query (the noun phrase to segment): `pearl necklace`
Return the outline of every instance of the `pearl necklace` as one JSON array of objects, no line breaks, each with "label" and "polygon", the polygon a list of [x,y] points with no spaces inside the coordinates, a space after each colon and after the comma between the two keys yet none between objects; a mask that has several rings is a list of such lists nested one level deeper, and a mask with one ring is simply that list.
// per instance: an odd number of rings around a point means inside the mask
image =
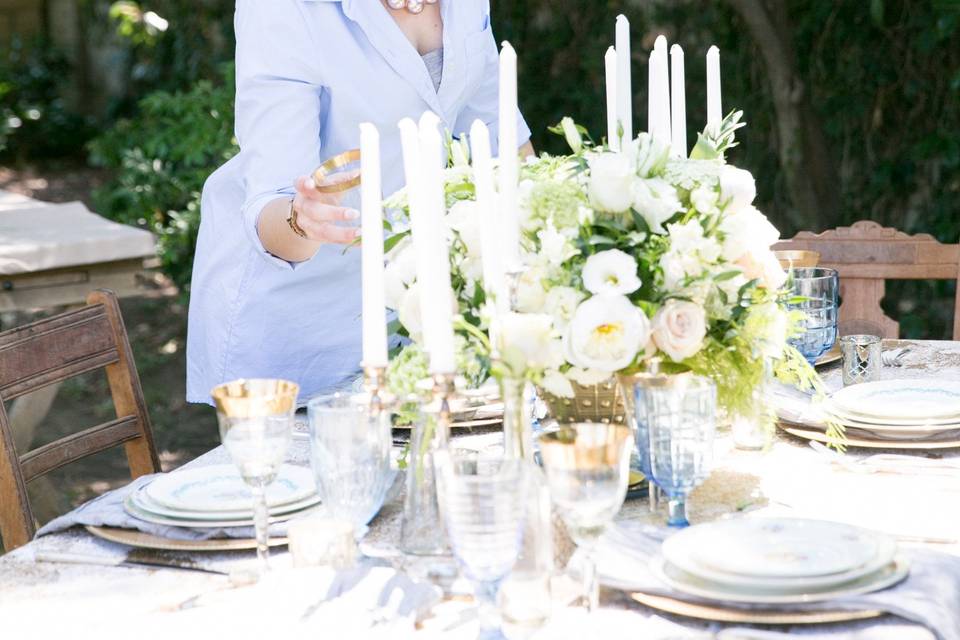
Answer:
[{"label": "pearl necklace", "polygon": [[439,0],[387,0],[387,4],[391,9],[398,10],[406,8],[406,10],[412,14],[418,14],[422,12],[425,4],[436,4]]}]

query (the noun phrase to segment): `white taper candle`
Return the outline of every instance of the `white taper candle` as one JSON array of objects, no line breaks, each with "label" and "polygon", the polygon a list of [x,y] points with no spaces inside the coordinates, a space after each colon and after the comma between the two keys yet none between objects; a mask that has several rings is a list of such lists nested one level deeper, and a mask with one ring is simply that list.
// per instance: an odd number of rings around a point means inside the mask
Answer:
[{"label": "white taper candle", "polygon": [[381,182],[380,137],[377,129],[372,123],[361,123],[360,129],[361,171],[361,218],[362,256],[361,260],[362,298],[362,357],[364,367],[385,367],[388,363],[384,278],[383,216]]},{"label": "white taper candle", "polygon": [[669,68],[667,42],[663,35],[659,35],[655,41],[655,47],[656,57],[655,62],[657,66],[656,83],[654,98],[657,102],[657,121],[655,127],[656,133],[654,137],[669,145],[671,141]]},{"label": "white taper candle", "polygon": [[618,120],[623,133],[623,140],[632,140],[634,136],[632,108],[633,95],[632,90],[632,75],[631,64],[632,60],[630,38],[630,24],[628,19],[622,14],[616,18],[616,38],[617,82],[616,95],[618,107]]},{"label": "white taper candle", "polygon": [[490,340],[495,345],[499,344],[496,328],[496,318],[509,309],[509,303],[504,272],[501,264],[498,231],[494,223],[497,210],[497,196],[495,186],[489,132],[487,126],[479,119],[472,124],[470,135],[471,152],[476,193],[477,215],[481,216],[481,262],[484,287],[490,310],[494,317],[490,329]]},{"label": "white taper candle", "polygon": [[718,128],[723,118],[722,114],[720,68],[719,49],[714,45],[709,48],[706,57],[707,83],[707,126],[713,128]]},{"label": "white taper candle", "polygon": [[686,158],[687,153],[685,86],[684,52],[680,45],[675,44],[670,48],[671,64],[671,141],[673,156]]},{"label": "white taper candle", "polygon": [[449,249],[445,218],[445,196],[443,170],[444,166],[444,144],[439,128],[441,120],[434,112],[427,111],[421,117],[419,125],[420,147],[423,181],[422,185],[425,216],[429,229],[429,255],[433,274],[429,281],[429,288],[420,288],[421,304],[425,316],[429,313],[435,320],[429,324],[433,333],[429,340],[430,372],[436,374],[451,374],[456,372],[454,348],[453,313],[454,300],[450,274]]},{"label": "white taper candle", "polygon": [[605,72],[607,119],[607,143],[609,148],[614,151],[620,151],[620,145],[618,119],[617,82],[617,71],[618,67],[616,50],[611,45],[605,55]]},{"label": "white taper candle", "polygon": [[503,42],[500,54],[499,79],[499,133],[498,144],[499,166],[499,225],[502,236],[503,249],[502,254],[504,268],[508,271],[517,271],[520,267],[520,238],[518,202],[519,164],[517,122],[518,105],[517,98],[517,54],[508,42]]}]

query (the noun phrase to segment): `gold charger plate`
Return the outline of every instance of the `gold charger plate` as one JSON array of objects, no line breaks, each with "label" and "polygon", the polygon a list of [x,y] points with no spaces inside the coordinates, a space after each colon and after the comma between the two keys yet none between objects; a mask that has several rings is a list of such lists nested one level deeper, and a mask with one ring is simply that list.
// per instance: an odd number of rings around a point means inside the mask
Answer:
[{"label": "gold charger plate", "polygon": [[[249,550],[256,548],[256,539],[239,539],[181,540],[165,538],[135,530],[107,527],[85,526],[86,530],[93,535],[109,541],[134,547],[163,550],[178,551],[226,551]],[[287,545],[287,538],[283,537],[269,538],[269,546],[276,547]]]},{"label": "gold charger plate", "polygon": [[873,619],[886,615],[884,611],[872,610],[848,611],[839,610],[803,611],[753,610],[730,608],[704,603],[693,603],[668,597],[635,592],[630,597],[643,605],[662,612],[703,620],[728,623],[785,625],[794,624],[825,624]]},{"label": "gold charger plate", "polygon": [[[879,439],[869,439],[862,437],[852,437],[848,435],[843,441],[846,446],[883,449],[897,449],[914,450],[960,448],[960,439],[938,440],[915,440],[897,439],[893,440]],[[787,433],[805,439],[825,443],[831,442],[824,432],[788,423],[779,422],[778,427]]]}]

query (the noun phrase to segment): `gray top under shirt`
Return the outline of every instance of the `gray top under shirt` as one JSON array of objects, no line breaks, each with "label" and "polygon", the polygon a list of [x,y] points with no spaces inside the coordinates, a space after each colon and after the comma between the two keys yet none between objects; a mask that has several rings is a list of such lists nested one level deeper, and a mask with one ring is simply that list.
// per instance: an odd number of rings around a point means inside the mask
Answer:
[{"label": "gray top under shirt", "polygon": [[432,51],[422,54],[422,58],[433,83],[436,92],[438,91],[442,79],[443,59],[444,52],[442,47]]}]

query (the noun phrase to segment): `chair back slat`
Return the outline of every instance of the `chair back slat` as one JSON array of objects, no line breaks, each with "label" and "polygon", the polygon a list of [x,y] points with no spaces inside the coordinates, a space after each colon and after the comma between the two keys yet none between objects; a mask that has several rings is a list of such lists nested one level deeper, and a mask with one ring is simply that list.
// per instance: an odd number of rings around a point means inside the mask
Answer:
[{"label": "chair back slat", "polygon": [[[880,305],[885,293],[885,281],[893,279],[928,279],[957,280],[960,285],[960,245],[940,243],[930,234],[909,235],[892,228],[886,228],[873,221],[859,221],[848,227],[842,227],[817,234],[810,232],[800,232],[793,238],[774,245],[774,250],[806,250],[820,252],[820,266],[835,268],[840,273],[842,302],[838,319],[843,333],[875,333],[887,338],[899,338],[899,323],[885,314]],[[953,340],[960,340],[960,286],[959,285],[954,307]]]},{"label": "chair back slat", "polygon": [[0,334],[0,396],[8,401],[37,389],[105,366],[118,361],[117,347],[106,309],[100,304],[41,320]]},{"label": "chair back slat", "polygon": [[136,416],[129,417],[114,420],[79,432],[33,450],[20,457],[21,472],[26,482],[70,463],[136,438],[140,435],[138,420]]},{"label": "chair back slat", "polygon": [[[0,333],[0,538],[8,551],[29,542],[35,531],[36,525],[26,490],[26,482],[69,463],[118,445],[124,445],[132,477],[157,472],[160,468],[142,390],[116,297],[112,292],[102,290],[91,293],[87,298],[88,306]],[[115,409],[116,419],[57,440],[32,451],[20,453],[16,448],[5,402],[57,382],[97,369],[104,369]]]}]

